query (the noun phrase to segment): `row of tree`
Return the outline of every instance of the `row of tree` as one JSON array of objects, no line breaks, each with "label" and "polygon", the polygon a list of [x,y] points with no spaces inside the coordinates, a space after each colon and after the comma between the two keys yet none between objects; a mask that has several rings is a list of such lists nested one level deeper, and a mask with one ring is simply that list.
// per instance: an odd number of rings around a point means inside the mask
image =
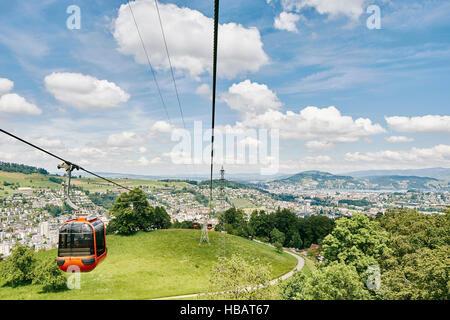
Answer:
[{"label": "row of tree", "polygon": [[301,248],[308,247],[314,243],[320,243],[324,237],[328,235],[334,228],[334,220],[324,216],[313,216],[305,218],[299,218],[293,212],[288,209],[279,209],[271,213],[267,213],[264,211],[254,211],[248,220],[244,211],[235,208],[231,208],[219,215],[219,222],[215,229],[219,231],[223,230],[231,234],[246,237],[250,237],[275,244],[287,247]]},{"label": "row of tree", "polygon": [[46,170],[42,168],[38,168],[21,164],[13,163],[1,162],[0,160],[0,169],[1,171],[12,172],[17,172],[27,174],[31,174],[36,173],[46,175],[50,174]]}]

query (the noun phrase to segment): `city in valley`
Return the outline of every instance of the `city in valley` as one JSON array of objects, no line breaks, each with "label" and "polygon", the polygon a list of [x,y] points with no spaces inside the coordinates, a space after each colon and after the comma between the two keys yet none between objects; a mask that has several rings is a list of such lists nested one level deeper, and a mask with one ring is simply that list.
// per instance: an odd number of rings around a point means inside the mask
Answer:
[{"label": "city in valley", "polygon": [[[241,209],[249,216],[256,210],[269,213],[282,208],[288,208],[299,217],[322,215],[332,218],[351,215],[357,212],[362,212],[374,218],[383,214],[387,209],[402,207],[415,209],[424,214],[440,213],[450,206],[450,190],[448,181],[435,178],[407,176],[382,176],[366,178],[356,178],[349,176],[339,176],[317,171],[309,171],[271,181],[235,182],[231,180],[214,180],[213,189],[212,216],[209,221],[213,226],[218,223],[217,214],[233,207]],[[63,188],[65,177],[37,171],[30,173],[0,171],[0,254],[4,257],[9,255],[16,241],[34,247],[36,251],[56,248],[58,243],[58,230],[61,224],[73,217],[70,207],[66,205]],[[112,180],[131,188],[139,188],[144,191],[151,206],[163,206],[173,221],[202,221],[203,217],[209,214],[209,181],[183,180],[167,179],[155,181],[122,178]],[[122,191],[97,178],[78,177],[72,179],[71,199],[86,214],[99,216],[107,224],[110,218],[109,210]]]}]

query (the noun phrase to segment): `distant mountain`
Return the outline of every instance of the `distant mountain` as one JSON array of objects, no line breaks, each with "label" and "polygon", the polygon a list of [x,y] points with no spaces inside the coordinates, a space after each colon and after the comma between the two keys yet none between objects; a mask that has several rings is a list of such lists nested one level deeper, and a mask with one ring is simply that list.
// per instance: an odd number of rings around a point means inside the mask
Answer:
[{"label": "distant mountain", "polygon": [[364,189],[368,187],[367,182],[350,176],[333,175],[333,174],[327,172],[315,171],[305,171],[283,179],[275,180],[274,183],[290,184],[297,185],[301,186],[306,189]]},{"label": "distant mountain", "polygon": [[335,175],[327,172],[313,171],[306,171],[289,177],[284,179],[279,179],[265,185],[266,187],[272,185],[282,184],[298,186],[299,189],[307,190],[320,189],[337,189],[360,190],[368,189],[379,190],[407,190],[411,189],[426,190],[450,190],[450,183],[430,177],[408,176],[393,175],[381,176],[377,175],[364,177],[356,177],[341,175]]},{"label": "distant mountain", "polygon": [[443,180],[450,180],[450,168],[426,168],[422,169],[417,169],[395,170],[375,170],[359,171],[351,172],[344,174],[350,176],[360,178],[358,177],[381,176],[407,176],[428,177]]},{"label": "distant mountain", "polygon": [[369,183],[373,185],[374,188],[389,189],[410,189],[429,190],[438,189],[443,186],[438,179],[433,178],[429,177],[407,176],[371,176],[363,178],[369,181]]}]

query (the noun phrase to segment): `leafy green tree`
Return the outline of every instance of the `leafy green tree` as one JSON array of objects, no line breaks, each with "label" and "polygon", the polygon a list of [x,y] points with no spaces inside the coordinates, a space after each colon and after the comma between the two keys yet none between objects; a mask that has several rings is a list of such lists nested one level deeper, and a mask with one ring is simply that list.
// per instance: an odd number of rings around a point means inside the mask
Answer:
[{"label": "leafy green tree", "polygon": [[162,207],[156,207],[154,208],[153,209],[153,216],[154,214],[153,223],[153,228],[160,229],[165,229],[169,228],[171,224],[170,220],[170,216],[167,214],[166,210]]},{"label": "leafy green tree", "polygon": [[292,238],[291,243],[290,242],[289,247],[292,247],[297,249],[301,249],[303,246],[303,242],[298,232],[297,233],[296,232]]},{"label": "leafy green tree", "polygon": [[2,262],[1,266],[0,275],[4,282],[4,285],[15,287],[28,284],[32,282],[35,262],[34,252],[34,248],[23,245],[17,242],[11,252],[10,256],[6,258],[6,260]]},{"label": "leafy green tree", "polygon": [[242,210],[233,207],[220,214],[219,218],[219,222],[216,228],[216,230],[220,231],[224,230],[231,234],[246,237],[248,237],[248,229],[245,214]]},{"label": "leafy green tree", "polygon": [[262,264],[259,260],[247,260],[240,255],[235,254],[228,258],[221,258],[213,268],[211,274],[211,292],[220,292],[214,297],[220,299],[245,300],[261,300],[278,299],[276,287],[269,285],[271,279],[270,266]]},{"label": "leafy green tree", "polygon": [[369,293],[365,288],[364,285],[360,280],[355,267],[340,263],[335,262],[323,267],[322,267],[308,276],[303,272],[298,272],[292,277],[286,280],[281,286],[281,295],[282,299],[293,300],[364,300],[372,298]]},{"label": "leafy green tree", "polygon": [[371,265],[378,265],[377,260],[388,248],[387,246],[388,236],[386,232],[380,228],[378,222],[371,220],[363,214],[358,213],[349,218],[341,218],[336,221],[336,225],[332,233],[325,237],[323,241],[323,246],[322,255],[327,259],[327,263],[336,262],[341,262],[350,266],[354,266],[362,279],[366,276],[367,268]]},{"label": "leafy green tree", "polygon": [[255,210],[252,213],[248,223],[249,234],[254,237],[261,239],[269,239],[270,233],[273,229],[275,227],[275,223],[272,215],[268,214],[264,211],[260,211]]},{"label": "leafy green tree", "polygon": [[36,267],[34,271],[34,277],[32,283],[42,285],[42,290],[45,292],[53,292],[62,290],[67,288],[66,282],[66,278],[61,271],[57,266],[54,260],[50,258],[41,261]]},{"label": "leafy green tree", "polygon": [[278,252],[282,252],[283,242],[284,244],[285,237],[284,233],[275,228],[274,228],[270,234],[271,243],[274,245],[277,251]]},{"label": "leafy green tree", "polygon": [[391,250],[385,253],[379,259],[382,273],[381,277],[382,283],[380,295],[384,298],[407,300],[414,299],[429,300],[448,300],[450,287],[449,273],[450,239],[450,216],[448,212],[442,215],[424,215],[414,210],[396,209],[387,212],[380,220],[380,224],[389,233],[389,246]]},{"label": "leafy green tree", "polygon": [[141,190],[137,188],[127,193],[122,193],[110,210],[110,214],[113,218],[109,223],[107,229],[107,233],[131,234],[138,231],[149,231],[153,229],[168,228],[170,225],[170,218],[163,207],[152,208],[149,204],[145,195]]},{"label": "leafy green tree", "polygon": [[282,210],[278,209],[274,214],[275,227],[285,235],[282,245],[287,246],[292,242],[292,239],[295,234],[299,232],[297,227],[298,219],[296,215],[291,211],[287,209]]}]

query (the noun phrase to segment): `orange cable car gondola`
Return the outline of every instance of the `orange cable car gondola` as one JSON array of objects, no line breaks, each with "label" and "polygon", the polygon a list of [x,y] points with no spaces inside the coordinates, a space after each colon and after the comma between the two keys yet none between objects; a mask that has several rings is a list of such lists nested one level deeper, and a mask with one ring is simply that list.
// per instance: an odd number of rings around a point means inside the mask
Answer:
[{"label": "orange cable car gondola", "polygon": [[[59,268],[63,271],[73,271],[88,272],[93,270],[100,262],[104,260],[107,254],[105,225],[99,218],[93,217],[79,217],[79,218],[67,221],[59,228],[58,253],[56,261]],[[75,169],[79,169],[78,167],[70,163],[63,162],[57,169],[64,168],[67,173],[67,177],[64,189],[67,204],[75,210],[79,210],[79,207],[72,202],[70,198],[70,192],[71,172]]]},{"label": "orange cable car gondola", "polygon": [[97,218],[82,218],[66,221],[61,227],[59,231],[58,256],[56,260],[58,266],[62,271],[66,272],[69,267],[76,267],[75,270],[79,269],[80,272],[88,272],[93,270],[107,255],[106,238],[105,228],[103,222]]}]

